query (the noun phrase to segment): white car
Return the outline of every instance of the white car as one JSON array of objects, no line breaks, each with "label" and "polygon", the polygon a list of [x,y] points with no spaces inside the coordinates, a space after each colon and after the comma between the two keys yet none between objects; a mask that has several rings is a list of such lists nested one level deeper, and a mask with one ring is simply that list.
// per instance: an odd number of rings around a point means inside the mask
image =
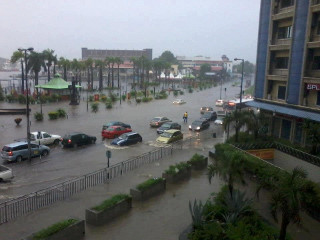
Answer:
[{"label": "white car", "polygon": [[173,101],[173,104],[182,104],[187,103],[182,99],[177,99]]},{"label": "white car", "polygon": [[215,105],[218,107],[222,107],[224,103],[224,100],[220,99],[218,99],[217,101],[216,99]]},{"label": "white car", "polygon": [[53,144],[58,145],[61,140],[61,136],[59,135],[55,135],[47,133],[47,132],[40,131],[38,132],[31,132],[31,143],[45,145],[49,145]]},{"label": "white car", "polygon": [[223,125],[223,122],[224,118],[220,116],[218,116],[216,120],[215,119],[214,124],[219,125]]}]

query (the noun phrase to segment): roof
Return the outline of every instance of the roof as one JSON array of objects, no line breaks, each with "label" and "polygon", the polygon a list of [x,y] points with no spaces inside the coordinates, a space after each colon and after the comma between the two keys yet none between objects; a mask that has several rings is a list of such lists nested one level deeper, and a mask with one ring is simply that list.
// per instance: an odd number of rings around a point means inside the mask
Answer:
[{"label": "roof", "polygon": [[[36,85],[35,87],[37,88],[48,89],[67,89],[72,85],[71,82],[67,82],[63,79],[61,78],[59,74],[56,74],[53,79],[51,79],[48,83],[40,85]],[[76,84],[76,88],[81,88],[81,86],[77,85]]]},{"label": "roof", "polygon": [[305,110],[288,107],[275,104],[267,103],[254,100],[254,101],[244,103],[248,106],[252,107],[259,108],[273,112],[280,113],[285,115],[292,116],[299,118],[308,119],[315,121],[320,122],[320,114],[318,113]]}]

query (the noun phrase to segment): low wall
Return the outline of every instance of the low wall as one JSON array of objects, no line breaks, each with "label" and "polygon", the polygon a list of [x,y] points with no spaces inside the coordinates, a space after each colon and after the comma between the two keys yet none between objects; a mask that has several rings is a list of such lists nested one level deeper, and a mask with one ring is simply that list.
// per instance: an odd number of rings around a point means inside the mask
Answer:
[{"label": "low wall", "polygon": [[160,182],[147,189],[143,191],[141,191],[137,189],[130,189],[130,195],[132,196],[133,200],[142,201],[146,200],[165,191],[166,187],[166,180],[164,180]]}]

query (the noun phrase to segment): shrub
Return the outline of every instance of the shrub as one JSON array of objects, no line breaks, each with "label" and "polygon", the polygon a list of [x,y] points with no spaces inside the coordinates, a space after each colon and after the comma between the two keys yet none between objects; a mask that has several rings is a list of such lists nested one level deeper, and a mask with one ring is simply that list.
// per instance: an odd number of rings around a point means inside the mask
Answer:
[{"label": "shrub", "polygon": [[144,96],[144,92],[140,91],[139,93],[138,91],[136,96],[139,97],[143,97]]},{"label": "shrub", "polygon": [[3,101],[5,99],[3,93],[3,89],[0,83],[0,101]]},{"label": "shrub", "polygon": [[182,162],[178,163],[174,165],[170,165],[169,168],[170,169],[165,170],[165,173],[170,175],[174,175],[178,174],[181,170],[182,171],[191,167],[191,165],[185,162]]},{"label": "shrub", "polygon": [[18,102],[22,104],[25,104],[26,102],[26,96],[25,96],[21,94],[18,96]]},{"label": "shrub", "polygon": [[111,93],[110,92],[110,96],[109,96],[112,102],[118,101],[117,100],[117,96],[115,94]]},{"label": "shrub", "polygon": [[93,102],[94,100],[94,96],[92,95],[90,95],[88,100],[89,102]]},{"label": "shrub", "polygon": [[108,99],[106,95],[102,94],[100,95],[100,99],[102,102],[106,102]]},{"label": "shrub", "polygon": [[202,155],[195,153],[197,154],[194,154],[190,160],[187,162],[192,165],[193,165],[197,163],[202,162],[206,160],[206,157]]},{"label": "shrub", "polygon": [[53,112],[49,112],[48,115],[50,120],[53,120],[58,119],[59,115],[59,113],[57,112],[51,111]]},{"label": "shrub", "polygon": [[184,95],[184,92],[181,90],[179,91],[180,95]]},{"label": "shrub", "polygon": [[102,211],[111,207],[115,205],[123,200],[126,200],[131,198],[131,196],[127,194],[117,194],[108,199],[104,201],[99,205],[96,206],[90,209],[92,209],[98,211]]},{"label": "shrub", "polygon": [[41,103],[46,103],[47,101],[47,96],[43,95],[39,95],[41,96],[39,98]]},{"label": "shrub", "polygon": [[52,94],[51,96],[51,100],[52,102],[56,102],[61,100],[61,96],[57,94]]},{"label": "shrub", "polygon": [[142,102],[149,102],[149,98],[147,97],[143,97],[142,100]]},{"label": "shrub", "polygon": [[193,89],[191,88],[189,88],[188,92],[191,93],[193,93]]},{"label": "shrub", "polygon": [[175,97],[178,96],[178,91],[174,91],[173,94]]},{"label": "shrub", "polygon": [[124,102],[126,99],[126,95],[122,95],[121,97]]},{"label": "shrub", "polygon": [[6,100],[11,103],[12,102],[16,101],[16,97],[13,95],[11,94],[6,96]]},{"label": "shrub", "polygon": [[43,113],[37,112],[34,114],[34,116],[37,122],[38,121],[42,121],[43,119]]},{"label": "shrub", "polygon": [[66,117],[66,113],[64,109],[59,108],[58,110],[57,108],[58,117],[62,118],[65,117]]},{"label": "shrub", "polygon": [[35,104],[35,99],[32,97],[29,98],[29,103],[31,104]]},{"label": "shrub", "polygon": [[113,107],[111,102],[106,102],[105,104],[107,109],[111,109]]},{"label": "shrub", "polygon": [[162,178],[152,178],[150,179],[149,179],[142,183],[136,186],[137,189],[141,191],[142,191],[149,188],[150,187],[160,182],[162,182],[165,180]]},{"label": "shrub", "polygon": [[77,220],[73,219],[69,219],[67,220],[61,221],[52,225],[47,228],[40,231],[34,235],[32,239],[34,240],[38,240],[45,239],[54,234],[64,229],[77,222]]},{"label": "shrub", "polygon": [[134,97],[136,96],[136,91],[131,91],[130,94],[133,98]]},{"label": "shrub", "polygon": [[141,101],[141,98],[136,98],[136,103],[141,103],[142,99]]},{"label": "shrub", "polygon": [[97,102],[95,102],[91,104],[92,113],[93,112],[97,113],[96,112],[98,111],[99,107],[99,103]]}]

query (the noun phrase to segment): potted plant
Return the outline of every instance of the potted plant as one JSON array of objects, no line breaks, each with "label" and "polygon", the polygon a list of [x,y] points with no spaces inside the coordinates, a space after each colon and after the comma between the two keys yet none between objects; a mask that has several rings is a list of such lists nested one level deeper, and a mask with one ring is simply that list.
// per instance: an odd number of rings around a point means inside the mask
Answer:
[{"label": "potted plant", "polygon": [[22,118],[15,118],[14,120],[17,125],[18,127],[19,125],[22,120]]},{"label": "potted plant", "polygon": [[34,116],[37,122],[38,121],[42,121],[43,119],[43,113],[37,112],[34,114]]},{"label": "potted plant", "polygon": [[164,191],[165,191],[166,187],[166,180],[163,178],[151,178],[140,184],[135,187],[137,188],[131,189],[130,190],[130,195],[132,196],[133,200],[143,201]]},{"label": "potted plant", "polygon": [[208,162],[208,158],[202,155],[195,153],[192,157],[188,162],[188,164],[190,164],[192,168],[192,169],[197,170],[201,170],[207,167]]},{"label": "potted plant", "polygon": [[108,199],[104,201],[100,204],[96,206],[89,209],[86,209],[86,222],[93,225],[101,225],[128,211],[132,208],[132,198],[130,195],[126,194],[117,194]]},{"label": "potted plant", "polygon": [[169,166],[169,167],[162,175],[162,177],[166,179],[168,183],[175,183],[182,180],[189,179],[191,176],[191,165],[185,162],[181,162],[174,165]]}]

